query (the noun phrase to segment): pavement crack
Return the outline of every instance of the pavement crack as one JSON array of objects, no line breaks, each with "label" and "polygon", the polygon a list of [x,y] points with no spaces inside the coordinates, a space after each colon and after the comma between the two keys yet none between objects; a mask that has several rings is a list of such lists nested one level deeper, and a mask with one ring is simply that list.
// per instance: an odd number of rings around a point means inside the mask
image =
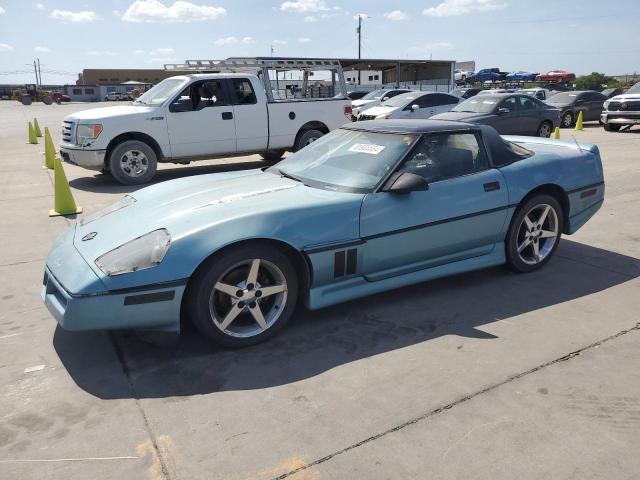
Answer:
[{"label": "pavement crack", "polygon": [[132,396],[143,420],[144,426],[150,440],[154,452],[160,464],[161,473],[164,480],[172,480],[166,461],[159,446],[158,439],[152,429],[148,418],[140,401],[140,397],[132,380],[130,370],[126,361],[123,351],[114,337],[113,333],[109,333],[109,337],[113,346],[118,359],[121,364],[123,372],[126,376],[129,387],[132,393]]},{"label": "pavement crack", "polygon": [[582,354],[584,352],[600,346],[633,331],[640,331],[640,321],[635,326],[618,332],[610,336],[576,350],[565,355],[541,364],[525,371],[512,375],[501,381],[474,392],[458,399],[450,403],[437,408],[389,429],[369,437],[323,457],[312,462],[308,463],[274,478],[271,480],[283,480],[309,468],[316,466],[359,447],[368,444],[385,436],[398,431],[456,407],[483,394],[490,392],[510,383],[558,363],[567,361]]}]

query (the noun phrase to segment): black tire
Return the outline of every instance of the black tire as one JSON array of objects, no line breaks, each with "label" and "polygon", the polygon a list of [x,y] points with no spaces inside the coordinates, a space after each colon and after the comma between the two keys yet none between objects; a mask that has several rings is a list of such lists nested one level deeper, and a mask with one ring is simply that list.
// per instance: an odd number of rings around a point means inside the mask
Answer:
[{"label": "black tire", "polygon": [[[199,331],[209,339],[222,346],[232,348],[240,348],[256,344],[267,340],[277,334],[288,322],[296,306],[298,294],[298,280],[296,272],[289,258],[279,250],[268,245],[255,244],[229,248],[219,255],[214,255],[201,266],[190,282],[187,295],[187,305],[189,317]],[[277,267],[286,280],[286,293],[285,304],[277,310],[282,312],[276,317],[275,321],[264,330],[251,336],[235,336],[224,331],[215,323],[210,303],[220,292],[213,289],[217,282],[224,281],[223,277],[240,262],[249,262],[253,259],[260,259],[262,263],[269,262]],[[248,306],[235,318],[250,325],[254,321]],[[245,290],[245,299],[248,295]],[[256,292],[261,287],[256,287]],[[253,304],[255,309],[255,298]]]},{"label": "black tire", "polygon": [[297,139],[294,147],[294,151],[298,151],[314,141],[318,139],[324,135],[324,133],[318,130],[312,129],[314,130],[308,130],[304,131],[299,135]]},{"label": "black tire", "polygon": [[[108,169],[116,180],[122,184],[127,185],[135,185],[147,183],[154,177],[157,169],[157,157],[153,149],[147,144],[138,140],[127,140],[117,145],[111,152],[108,162]],[[134,167],[128,168],[123,165],[125,155],[129,158],[140,157],[140,165],[146,165],[144,172],[136,175],[137,170],[134,171]],[[147,161],[142,160],[143,158]]]},{"label": "black tire", "polygon": [[[514,271],[521,273],[527,273],[538,269],[545,265],[553,255],[559,244],[561,235],[563,228],[563,213],[562,208],[558,200],[553,196],[546,194],[538,194],[531,197],[518,207],[512,219],[505,241],[505,252],[508,266]],[[549,206],[554,210],[555,216],[553,217],[550,211],[541,229],[545,229],[544,225],[550,225],[551,221],[555,218],[557,233],[556,237],[544,238],[543,250],[547,240],[555,238],[549,250],[545,255],[543,259],[534,264],[528,263],[524,260],[518,252],[518,244],[524,239],[521,235],[525,215],[535,210],[537,206]]]},{"label": "black tire", "polygon": [[45,96],[44,98],[43,96],[42,102],[46,105],[51,105],[53,103],[53,99],[49,96]]},{"label": "black tire", "polygon": [[282,149],[278,149],[280,150],[268,150],[260,153],[260,155],[266,162],[271,163],[276,163],[280,160],[281,160],[286,150]]},{"label": "black tire", "polygon": [[574,126],[574,115],[572,111],[563,112],[560,123],[561,128],[569,128],[573,126]]},{"label": "black tire", "polygon": [[545,138],[549,138],[550,137],[553,130],[553,126],[551,122],[547,121],[543,121],[538,128],[536,135],[536,136]]},{"label": "black tire", "polygon": [[616,124],[604,123],[604,130],[610,132],[617,132],[621,129],[622,125]]}]

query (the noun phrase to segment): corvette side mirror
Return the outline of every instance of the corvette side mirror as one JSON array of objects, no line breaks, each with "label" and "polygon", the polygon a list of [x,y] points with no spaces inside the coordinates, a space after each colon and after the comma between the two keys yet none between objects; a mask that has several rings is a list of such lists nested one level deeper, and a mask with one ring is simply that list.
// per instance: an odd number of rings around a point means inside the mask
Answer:
[{"label": "corvette side mirror", "polygon": [[394,174],[387,182],[383,190],[384,191],[399,194],[407,194],[416,191],[425,191],[429,189],[429,185],[426,179],[419,175],[408,172]]}]

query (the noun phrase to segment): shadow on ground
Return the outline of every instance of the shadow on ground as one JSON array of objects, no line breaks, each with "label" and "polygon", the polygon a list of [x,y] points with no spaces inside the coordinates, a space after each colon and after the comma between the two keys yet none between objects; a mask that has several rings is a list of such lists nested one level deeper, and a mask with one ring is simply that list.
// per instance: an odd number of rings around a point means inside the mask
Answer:
[{"label": "shadow on ground", "polygon": [[112,175],[99,173],[91,176],[76,178],[69,182],[70,186],[79,190],[100,193],[129,193],[148,186],[168,180],[198,175],[262,168],[269,165],[265,162],[260,160],[248,161],[207,165],[186,166],[171,168],[163,168],[159,169],[151,182],[143,185],[123,185],[116,181]]},{"label": "shadow on ground", "polygon": [[[564,239],[558,253],[545,268],[528,275],[513,274],[502,268],[493,268],[429,282],[368,297],[314,312],[299,307],[290,323],[278,336],[263,344],[240,350],[224,350],[208,343],[192,327],[186,326],[178,346],[171,348],[162,348],[144,343],[132,334],[112,334],[113,343],[107,342],[103,333],[72,333],[57,329],[53,341],[57,353],[77,385],[99,398],[156,398],[214,393],[219,391],[257,389],[290,383],[314,376],[343,364],[447,335],[491,340],[496,338],[480,329],[483,325],[513,317],[600,292],[640,276],[640,260]],[[113,350],[114,344],[123,365],[118,365]],[[123,368],[129,376],[131,385],[121,373]]]}]

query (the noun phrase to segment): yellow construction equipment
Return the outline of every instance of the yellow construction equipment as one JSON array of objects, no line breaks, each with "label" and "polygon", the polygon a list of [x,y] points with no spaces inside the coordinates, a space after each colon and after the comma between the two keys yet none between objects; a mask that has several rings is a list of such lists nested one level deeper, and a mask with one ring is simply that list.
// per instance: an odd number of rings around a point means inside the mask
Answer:
[{"label": "yellow construction equipment", "polygon": [[72,195],[70,187],[63,169],[60,159],[54,157],[54,192],[55,196],[54,203],[54,208],[49,211],[49,216],[70,215],[78,214],[82,212],[82,207],[77,206]]},{"label": "yellow construction equipment", "polygon": [[555,128],[552,139],[560,139],[560,129],[559,127],[555,127]]},{"label": "yellow construction equipment", "polygon": [[33,144],[38,144],[37,135],[36,137],[35,131],[31,122],[28,122],[28,143]]},{"label": "yellow construction equipment", "polygon": [[43,136],[39,124],[36,117],[35,119],[34,117],[34,130],[37,137],[41,137]]},{"label": "yellow construction equipment", "polygon": [[576,122],[575,131],[582,131],[584,130],[583,123],[583,113],[584,112],[580,111]]},{"label": "yellow construction equipment", "polygon": [[43,168],[54,170],[55,167],[54,162],[56,155],[55,149],[48,127],[45,127],[45,136],[44,134],[45,142],[45,153],[44,151],[45,159],[45,163],[43,166]]}]

